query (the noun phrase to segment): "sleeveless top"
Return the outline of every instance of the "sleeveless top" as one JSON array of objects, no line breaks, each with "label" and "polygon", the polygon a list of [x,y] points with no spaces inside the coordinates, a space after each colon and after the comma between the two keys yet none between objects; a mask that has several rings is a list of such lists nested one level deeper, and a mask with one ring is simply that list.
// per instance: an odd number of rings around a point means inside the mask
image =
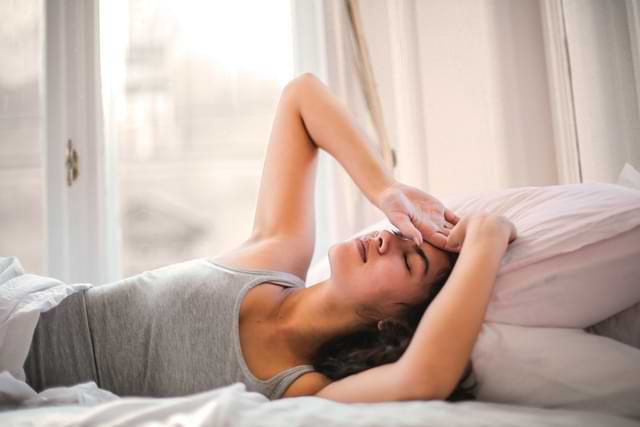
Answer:
[{"label": "sleeveless top", "polygon": [[250,372],[240,348],[239,321],[241,303],[249,290],[266,281],[289,287],[306,287],[302,279],[290,273],[227,267],[205,258],[201,258],[166,266],[115,282],[94,287],[68,297],[57,307],[41,315],[27,360],[24,365],[28,383],[38,389],[93,380],[100,387],[121,396],[180,396],[204,391],[238,382],[244,383],[247,390],[261,393],[272,400],[280,398],[291,383],[301,375],[314,370],[312,365],[299,365],[282,371],[267,380],[260,380]]}]

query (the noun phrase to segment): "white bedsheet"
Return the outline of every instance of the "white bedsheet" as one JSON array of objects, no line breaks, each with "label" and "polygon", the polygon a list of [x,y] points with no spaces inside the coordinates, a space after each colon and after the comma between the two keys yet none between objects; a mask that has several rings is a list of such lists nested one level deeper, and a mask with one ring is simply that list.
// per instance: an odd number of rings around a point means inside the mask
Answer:
[{"label": "white bedsheet", "polygon": [[30,409],[0,413],[0,425],[22,425],[54,427],[76,425],[98,425],[121,426],[141,425],[202,426],[254,426],[276,427],[300,425],[330,427],[385,426],[456,427],[485,425],[494,427],[507,426],[538,426],[623,427],[640,426],[640,422],[625,418],[592,412],[540,409],[512,405],[477,402],[414,401],[410,402],[392,402],[368,404],[344,404],[316,397],[305,397],[289,398],[271,401],[259,393],[246,391],[244,384],[237,383],[206,392],[178,398],[124,398],[92,407],[68,406]]}]

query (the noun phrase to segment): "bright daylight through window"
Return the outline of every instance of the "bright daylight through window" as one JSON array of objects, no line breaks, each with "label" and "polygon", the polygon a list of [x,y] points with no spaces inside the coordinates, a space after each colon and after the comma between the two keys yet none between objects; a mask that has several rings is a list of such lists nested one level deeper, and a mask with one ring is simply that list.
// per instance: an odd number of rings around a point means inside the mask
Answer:
[{"label": "bright daylight through window", "polygon": [[293,70],[290,1],[192,1],[130,0],[126,2],[105,2],[101,7],[101,47],[103,58],[102,78],[108,88],[106,125],[111,144],[116,142],[122,234],[122,276],[126,277],[146,270],[197,257],[212,257],[240,243],[250,235],[261,172],[273,116],[281,89],[292,76]]}]

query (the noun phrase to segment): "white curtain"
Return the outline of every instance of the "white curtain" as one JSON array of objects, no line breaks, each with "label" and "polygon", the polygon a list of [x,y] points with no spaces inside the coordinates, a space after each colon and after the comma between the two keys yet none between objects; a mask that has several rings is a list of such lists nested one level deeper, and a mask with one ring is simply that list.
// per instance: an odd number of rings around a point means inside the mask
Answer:
[{"label": "white curtain", "polygon": [[[370,68],[370,64],[365,64],[358,60],[363,54],[357,50],[367,48],[362,43],[358,46],[354,39],[347,4],[342,0],[328,0],[323,3],[324,8],[327,61],[327,82],[334,94],[344,102],[358,124],[368,136],[368,140],[387,162],[386,167],[391,170],[390,147],[384,148],[387,140],[383,124],[380,119],[381,111],[371,114],[371,103],[376,103],[377,94],[372,92],[372,85],[367,83],[363,66]],[[326,225],[327,241],[331,244],[347,239],[359,230],[385,217],[382,213],[368,201],[343,168],[336,160],[322,152],[320,178],[326,180],[327,189],[324,210],[330,219]],[[316,257],[326,255],[325,247],[322,251]],[[372,116],[378,118],[376,127]],[[366,90],[370,99],[368,105]]]}]

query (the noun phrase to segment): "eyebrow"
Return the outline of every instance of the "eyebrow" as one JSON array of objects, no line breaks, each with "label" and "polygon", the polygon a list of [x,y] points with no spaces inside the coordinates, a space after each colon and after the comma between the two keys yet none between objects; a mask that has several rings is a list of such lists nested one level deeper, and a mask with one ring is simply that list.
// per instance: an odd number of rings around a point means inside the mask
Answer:
[{"label": "eyebrow", "polygon": [[422,259],[425,267],[422,278],[426,277],[429,267],[429,261],[421,247],[417,245],[415,245],[416,250],[415,253],[419,255]]}]

